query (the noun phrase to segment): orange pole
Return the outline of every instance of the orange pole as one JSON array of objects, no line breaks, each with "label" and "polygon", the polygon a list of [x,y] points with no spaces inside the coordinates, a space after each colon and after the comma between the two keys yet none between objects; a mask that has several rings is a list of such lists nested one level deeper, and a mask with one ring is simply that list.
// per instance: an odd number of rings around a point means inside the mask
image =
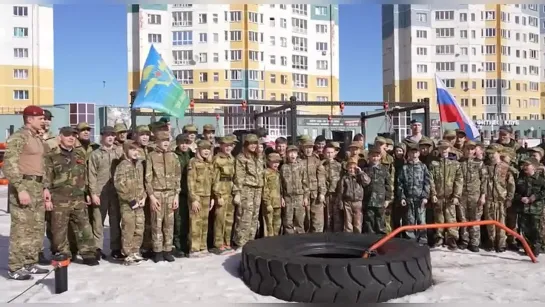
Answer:
[{"label": "orange pole", "polygon": [[492,220],[485,220],[483,221],[477,221],[454,223],[435,224],[415,225],[410,225],[402,226],[396,229],[382,238],[371,246],[368,251],[363,254],[363,258],[368,258],[371,251],[375,251],[398,234],[405,231],[412,230],[435,229],[439,228],[462,227],[476,226],[487,225],[493,225],[497,227],[501,228],[511,235],[518,239],[523,245],[523,247],[526,253],[534,264],[538,262],[536,257],[533,253],[524,237],[519,234],[498,221]]}]

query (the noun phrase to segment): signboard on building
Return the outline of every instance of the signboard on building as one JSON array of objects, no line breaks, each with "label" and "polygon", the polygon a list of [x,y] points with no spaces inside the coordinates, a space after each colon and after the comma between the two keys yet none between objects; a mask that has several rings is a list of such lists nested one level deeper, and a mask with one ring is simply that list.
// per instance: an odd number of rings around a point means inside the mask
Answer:
[{"label": "signboard on building", "polygon": [[[478,120],[474,121],[476,125],[483,126],[499,126],[500,124],[501,123],[497,120]],[[504,120],[503,123],[504,125],[513,126],[517,126],[520,124],[518,120]]]},{"label": "signboard on building", "polygon": [[360,126],[360,121],[358,120],[349,120],[333,119],[332,118],[331,123],[326,119],[319,119],[312,118],[308,119],[303,119],[302,125],[305,126],[330,126],[334,127],[343,126],[352,127],[356,127]]}]

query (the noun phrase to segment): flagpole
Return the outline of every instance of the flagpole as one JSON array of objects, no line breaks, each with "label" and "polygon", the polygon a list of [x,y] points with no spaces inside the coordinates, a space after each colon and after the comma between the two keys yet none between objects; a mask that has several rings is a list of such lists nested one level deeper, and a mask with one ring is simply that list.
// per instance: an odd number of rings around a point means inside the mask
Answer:
[{"label": "flagpole", "polygon": [[[439,110],[440,124],[439,126],[440,130],[440,134],[439,138],[442,139],[443,135],[443,119],[441,115],[441,113]],[[438,96],[437,91],[438,86],[437,81],[437,74],[435,74],[435,78],[434,83],[435,81],[436,87],[435,94],[436,98],[435,100],[438,107],[439,109],[439,106],[437,96]]]}]

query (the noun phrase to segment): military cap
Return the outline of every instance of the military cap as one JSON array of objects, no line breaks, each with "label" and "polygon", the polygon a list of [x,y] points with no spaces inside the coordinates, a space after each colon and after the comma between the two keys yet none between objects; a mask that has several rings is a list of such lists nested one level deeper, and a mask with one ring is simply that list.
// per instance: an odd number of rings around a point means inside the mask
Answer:
[{"label": "military cap", "polygon": [[394,142],[393,140],[389,138],[385,138],[386,144],[389,145],[394,146]]},{"label": "military cap", "polygon": [[91,129],[90,125],[86,122],[81,122],[77,124],[76,128],[78,131],[82,131],[87,129],[89,130]]},{"label": "military cap", "polygon": [[109,126],[105,126],[101,128],[101,132],[99,133],[104,134],[111,134],[115,133],[115,131],[113,127]]},{"label": "military cap", "polygon": [[229,136],[224,136],[219,139],[219,143],[224,144],[233,144],[234,142],[233,138]]},{"label": "military cap", "polygon": [[346,164],[347,166],[351,164],[355,164],[358,165],[359,161],[358,162],[358,158],[354,157],[352,157],[348,159]]},{"label": "military cap", "polygon": [[[416,143],[410,143],[406,145],[406,151],[417,150],[419,150],[419,145]],[[402,148],[401,146],[400,148]]]},{"label": "military cap", "polygon": [[215,132],[215,127],[213,125],[209,124],[205,124],[204,126],[203,124],[203,134],[206,130],[207,131]]},{"label": "military cap", "polygon": [[300,146],[303,147],[312,147],[314,146],[314,142],[313,141],[309,139],[305,139],[300,142]]},{"label": "military cap", "polygon": [[163,141],[168,140],[170,139],[170,135],[169,132],[165,131],[159,131],[154,134],[156,141]]},{"label": "military cap", "polygon": [[190,142],[189,136],[186,134],[178,134],[176,137],[176,141],[177,145],[188,142]]},{"label": "military cap", "polygon": [[247,134],[244,138],[244,142],[245,144],[252,143],[258,143],[259,141],[257,135],[253,134]]},{"label": "military cap", "polygon": [[357,142],[353,142],[347,147],[350,148],[356,148],[360,149],[361,148],[361,144]]},{"label": "military cap", "polygon": [[462,135],[467,136],[466,132],[465,131],[465,130],[460,129],[456,129],[456,135],[460,134],[464,134]]},{"label": "military cap", "polygon": [[374,141],[376,145],[377,144],[387,144],[386,138],[379,136],[377,136]]},{"label": "military cap", "polygon": [[[401,143],[396,143],[394,144],[394,148],[400,148],[404,150],[404,152],[407,148],[407,144],[404,143],[406,142],[399,142]],[[413,142],[408,143],[411,144],[412,144],[416,146],[416,148],[418,148],[418,144]]]},{"label": "military cap", "polygon": [[118,123],[114,125],[114,130],[116,133],[125,132],[128,130],[126,125],[123,123]]},{"label": "military cap", "polygon": [[340,149],[341,148],[339,142],[330,142],[330,145],[337,149]]},{"label": "military cap", "polygon": [[183,129],[182,127],[183,132],[192,133],[197,133],[198,131],[197,127],[195,125],[191,124],[186,124],[188,125],[183,126]]},{"label": "military cap", "polygon": [[282,161],[282,160],[281,156],[277,153],[273,152],[274,153],[269,153],[267,156],[267,160],[271,162],[278,162]]},{"label": "military cap", "polygon": [[136,127],[136,132],[139,133],[149,133],[151,132],[148,126],[146,125],[140,125]]},{"label": "military cap", "polygon": [[488,153],[492,153],[499,152],[501,153],[503,150],[503,146],[499,144],[495,143],[492,144],[490,144],[486,149],[487,154]]},{"label": "military cap", "polygon": [[464,147],[476,147],[477,145],[477,143],[476,142],[471,140],[467,140],[464,144]]},{"label": "military cap", "polygon": [[170,123],[170,117],[164,116],[160,118],[159,121],[167,124]]},{"label": "military cap", "polygon": [[447,141],[443,140],[440,140],[437,145],[438,148],[444,148],[451,147],[451,143]]},{"label": "military cap", "polygon": [[379,146],[373,146],[369,148],[368,153],[369,155],[374,154],[381,154],[382,152]]},{"label": "military cap", "polygon": [[529,164],[536,166],[540,165],[539,164],[539,161],[536,159],[532,157],[525,159],[522,161],[522,165],[531,165]]},{"label": "military cap", "polygon": [[44,110],[44,116],[46,120],[50,120],[54,117],[50,111],[45,109]]},{"label": "military cap", "polygon": [[289,145],[286,150],[286,152],[295,151],[297,151],[298,153],[299,149],[297,146],[293,145]]},{"label": "military cap", "polygon": [[198,150],[199,149],[211,149],[212,147],[212,143],[210,141],[206,140],[199,140],[197,143]]},{"label": "military cap", "polygon": [[232,140],[233,143],[237,143],[239,142],[237,136],[233,134],[229,134],[229,135],[224,136]]},{"label": "military cap", "polygon": [[543,148],[539,147],[533,147],[528,149],[529,152],[535,152],[539,153],[542,157],[545,155],[545,150]]},{"label": "military cap", "polygon": [[421,122],[420,121],[416,119],[412,119],[410,122],[411,126],[413,124],[418,124],[416,123],[421,124]]},{"label": "military cap", "polygon": [[23,116],[44,116],[44,111],[41,107],[33,105],[29,106],[27,106],[23,111]]},{"label": "military cap", "polygon": [[301,143],[308,140],[312,141],[313,140],[309,137],[311,136],[305,135],[302,135],[298,136],[298,141]]},{"label": "military cap", "polygon": [[59,134],[66,136],[73,135],[77,133],[77,130],[74,128],[69,126],[65,126],[65,127],[60,128]]},{"label": "military cap", "polygon": [[450,138],[456,137],[456,132],[453,130],[448,129],[444,131],[443,138],[445,138],[452,137]]},{"label": "military cap", "polygon": [[123,143],[123,148],[126,152],[130,150],[131,149],[138,149],[139,147],[138,143],[131,140],[128,140]]},{"label": "military cap", "polygon": [[503,125],[499,127],[499,131],[503,131],[507,133],[512,134],[513,132],[513,128],[511,126],[505,125]]},{"label": "military cap", "polygon": [[434,146],[434,144],[433,140],[427,137],[422,137],[420,141],[418,143],[419,146],[422,145]]}]

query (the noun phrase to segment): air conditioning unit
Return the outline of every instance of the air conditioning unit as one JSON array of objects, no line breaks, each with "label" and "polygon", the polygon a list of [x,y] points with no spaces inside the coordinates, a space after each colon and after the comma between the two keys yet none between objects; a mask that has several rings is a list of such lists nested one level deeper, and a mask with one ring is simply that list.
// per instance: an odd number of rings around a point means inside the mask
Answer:
[{"label": "air conditioning unit", "polygon": [[327,52],[326,51],[322,51],[322,56],[326,56],[327,54]]}]

